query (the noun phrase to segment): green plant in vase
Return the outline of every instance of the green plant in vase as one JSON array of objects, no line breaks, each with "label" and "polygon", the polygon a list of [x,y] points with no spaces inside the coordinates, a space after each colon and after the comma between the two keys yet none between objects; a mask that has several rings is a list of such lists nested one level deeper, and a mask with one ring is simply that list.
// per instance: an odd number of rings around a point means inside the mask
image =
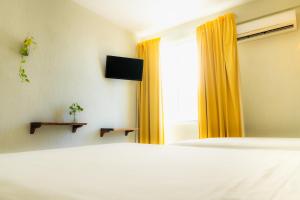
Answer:
[{"label": "green plant in vase", "polygon": [[70,106],[69,107],[69,113],[72,117],[73,115],[73,122],[76,122],[76,115],[78,112],[82,112],[84,110],[78,103],[74,103]]},{"label": "green plant in vase", "polygon": [[33,37],[27,37],[24,41],[21,48],[19,52],[21,56],[21,63],[19,69],[19,76],[21,81],[29,83],[30,81],[27,74],[26,73],[24,66],[26,62],[26,58],[29,56],[32,45],[36,45],[37,44],[34,40]]}]

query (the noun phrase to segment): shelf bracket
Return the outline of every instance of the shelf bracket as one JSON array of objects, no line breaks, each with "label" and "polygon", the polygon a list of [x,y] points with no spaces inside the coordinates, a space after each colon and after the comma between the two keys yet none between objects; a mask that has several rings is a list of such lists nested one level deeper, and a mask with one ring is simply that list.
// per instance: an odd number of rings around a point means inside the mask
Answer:
[{"label": "shelf bracket", "polygon": [[30,134],[34,134],[36,129],[41,127],[42,123],[38,122],[32,122],[30,125]]},{"label": "shelf bracket", "polygon": [[84,125],[72,125],[72,133],[76,133],[77,129],[83,126]]},{"label": "shelf bracket", "polygon": [[107,133],[115,130],[112,128],[101,128],[100,131],[100,137],[103,137],[105,133]]},{"label": "shelf bracket", "polygon": [[128,136],[129,133],[135,131],[133,130],[126,130],[125,132],[125,136]]}]

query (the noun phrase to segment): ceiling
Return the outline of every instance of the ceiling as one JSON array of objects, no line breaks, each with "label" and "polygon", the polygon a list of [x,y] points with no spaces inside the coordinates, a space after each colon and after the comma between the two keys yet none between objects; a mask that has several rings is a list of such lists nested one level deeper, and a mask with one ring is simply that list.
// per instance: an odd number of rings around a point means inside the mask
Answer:
[{"label": "ceiling", "polygon": [[121,26],[134,33],[138,37],[144,37],[161,31],[168,28],[218,12],[243,4],[253,0],[74,0],[74,1],[87,8],[95,12],[101,16]]}]

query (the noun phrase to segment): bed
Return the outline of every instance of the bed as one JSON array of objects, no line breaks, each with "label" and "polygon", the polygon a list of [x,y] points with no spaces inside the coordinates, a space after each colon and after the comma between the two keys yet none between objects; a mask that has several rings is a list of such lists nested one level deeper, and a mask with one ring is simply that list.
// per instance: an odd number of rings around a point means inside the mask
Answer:
[{"label": "bed", "polygon": [[183,142],[170,145],[112,144],[50,150],[5,154],[0,154],[0,200],[6,200],[113,200],[256,200],[300,200],[300,140],[294,139],[209,139]]}]

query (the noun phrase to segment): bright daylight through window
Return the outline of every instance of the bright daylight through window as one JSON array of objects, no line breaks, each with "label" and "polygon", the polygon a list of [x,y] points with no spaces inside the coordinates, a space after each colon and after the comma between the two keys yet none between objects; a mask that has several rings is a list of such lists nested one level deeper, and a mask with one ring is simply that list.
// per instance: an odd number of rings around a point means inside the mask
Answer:
[{"label": "bright daylight through window", "polygon": [[180,40],[172,41],[162,41],[161,46],[161,58],[162,74],[164,113],[165,123],[184,123],[193,121],[197,121],[198,115],[198,109],[197,102],[198,96],[197,92],[198,84],[198,69],[199,67],[197,58],[196,39],[191,37]]}]

